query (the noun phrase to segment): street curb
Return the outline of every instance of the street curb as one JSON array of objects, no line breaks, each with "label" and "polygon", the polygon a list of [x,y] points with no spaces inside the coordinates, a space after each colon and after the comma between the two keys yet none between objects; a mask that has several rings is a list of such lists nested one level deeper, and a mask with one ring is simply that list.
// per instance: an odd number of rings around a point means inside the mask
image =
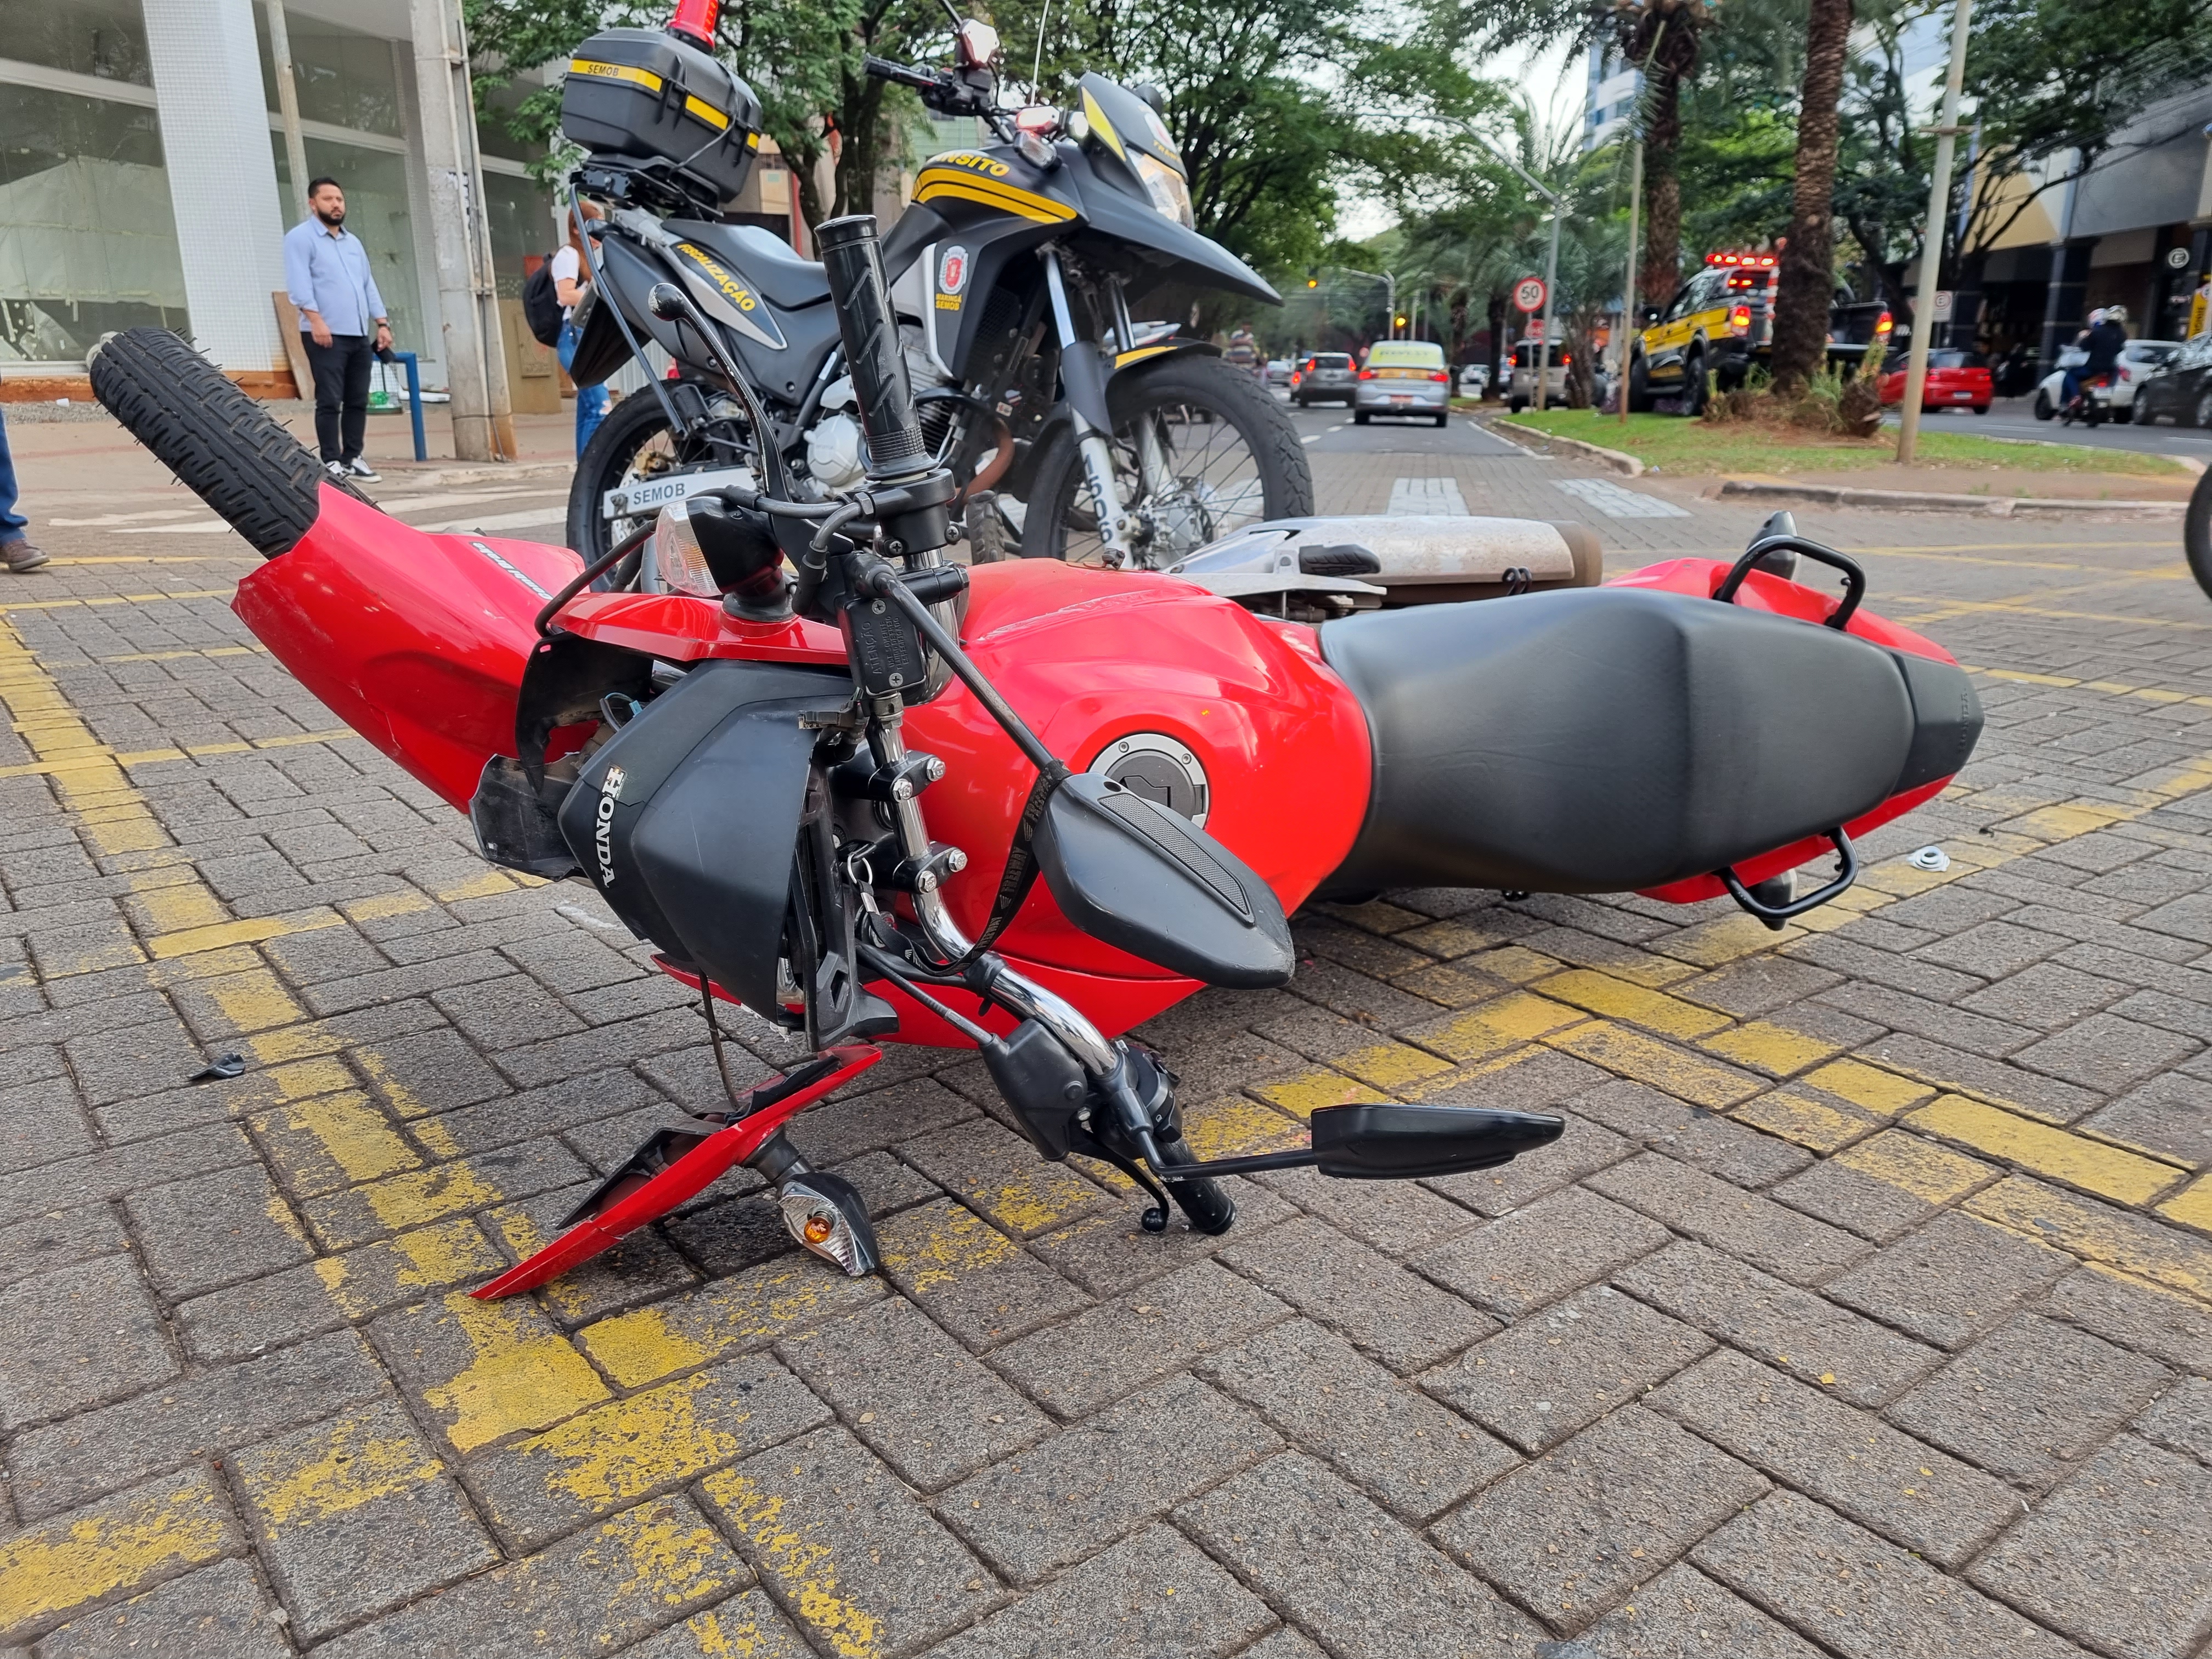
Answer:
[{"label": "street curb", "polygon": [[416,469],[412,464],[386,461],[383,464],[386,482],[403,482],[411,486],[447,487],[477,483],[553,482],[563,480],[574,473],[574,462],[566,461]]},{"label": "street curb", "polygon": [[1967,512],[2004,519],[2025,513],[2075,514],[2121,513],[2143,516],[2180,518],[2186,512],[2186,501],[2089,501],[2052,498],[1990,497],[1962,494],[1860,489],[1794,483],[1774,483],[1740,479],[1723,479],[1717,493],[1718,496],[1786,500],[1809,503],[1909,510]]},{"label": "street curb", "polygon": [[[1581,441],[1554,434],[1515,422],[1506,416],[1493,416],[1486,418],[1478,417],[1479,423],[1503,436],[1509,431],[1551,446],[1559,447],[1596,461],[1629,477],[1641,477],[1647,469],[1638,458]],[[1509,437],[1509,441],[1520,441],[1519,438]]]}]

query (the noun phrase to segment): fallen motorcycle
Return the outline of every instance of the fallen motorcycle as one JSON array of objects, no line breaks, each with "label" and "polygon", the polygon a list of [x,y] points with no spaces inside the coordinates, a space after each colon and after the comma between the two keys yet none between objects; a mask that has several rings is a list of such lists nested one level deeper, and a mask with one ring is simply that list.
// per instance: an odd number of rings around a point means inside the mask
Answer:
[{"label": "fallen motorcycle", "polygon": [[[793,1237],[852,1273],[876,1262],[867,1212],[849,1184],[807,1166],[781,1131],[793,1115],[874,1063],[881,1041],[974,1047],[1041,1157],[1103,1159],[1148,1192],[1147,1229],[1164,1229],[1171,1200],[1201,1231],[1225,1231],[1235,1212],[1219,1176],[1308,1164],[1339,1178],[1416,1178],[1495,1165],[1561,1134],[1557,1115],[1382,1102],[1316,1109],[1305,1148],[1200,1162],[1185,1140],[1168,1064],[1125,1032],[1201,987],[1267,988],[1292,975],[1286,908],[1413,884],[1734,900],[1774,927],[1836,896],[1856,875],[1853,838],[1933,796],[1971,753],[1982,719],[1970,682],[1936,645],[1863,611],[1863,576],[1848,557],[1789,533],[1762,538],[1732,565],[1682,558],[1594,587],[1363,611],[1314,628],[1267,617],[1178,577],[1019,560],[967,569],[940,562],[954,483],[921,441],[869,217],[818,230],[872,459],[865,486],[818,502],[766,485],[696,496],[649,532],[653,592],[591,591],[608,562],[530,543],[413,531],[346,491],[174,335],[140,329],[113,337],[92,366],[101,401],[267,556],[233,601],[253,634],[327,706],[472,820],[488,860],[544,878],[586,877],[671,974],[696,990],[719,1057],[718,1000],[801,1034],[815,1059],[649,1142],[580,1207],[563,1237],[477,1293],[506,1296],[546,1281],[745,1164],[774,1183]],[[1841,601],[1757,568],[1795,551],[1843,573]],[[1814,894],[1770,903],[1768,879],[1832,851],[1839,872]],[[653,300],[672,316],[696,311],[672,283]]]}]

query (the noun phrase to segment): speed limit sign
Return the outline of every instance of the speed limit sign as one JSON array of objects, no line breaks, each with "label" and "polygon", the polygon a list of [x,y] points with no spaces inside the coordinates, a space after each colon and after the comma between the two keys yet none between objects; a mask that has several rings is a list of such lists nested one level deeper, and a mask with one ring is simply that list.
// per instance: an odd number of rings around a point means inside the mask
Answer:
[{"label": "speed limit sign", "polygon": [[1516,307],[1525,313],[1535,313],[1543,308],[1547,296],[1547,285],[1541,278],[1532,276],[1518,280],[1513,289],[1513,302]]}]

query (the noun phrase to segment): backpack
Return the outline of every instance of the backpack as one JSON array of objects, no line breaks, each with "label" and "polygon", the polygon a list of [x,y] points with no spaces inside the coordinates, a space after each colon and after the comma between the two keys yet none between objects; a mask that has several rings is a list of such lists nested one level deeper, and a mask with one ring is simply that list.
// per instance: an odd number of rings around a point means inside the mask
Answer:
[{"label": "backpack", "polygon": [[532,336],[543,345],[556,348],[564,320],[552,271],[552,256],[549,254],[526,280],[521,297],[526,322]]}]

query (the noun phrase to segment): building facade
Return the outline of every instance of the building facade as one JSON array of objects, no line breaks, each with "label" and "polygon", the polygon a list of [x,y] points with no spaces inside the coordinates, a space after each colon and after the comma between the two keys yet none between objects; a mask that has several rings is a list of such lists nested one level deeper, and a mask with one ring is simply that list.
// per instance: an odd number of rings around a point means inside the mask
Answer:
[{"label": "building facade", "polygon": [[[0,397],[82,376],[87,354],[106,332],[146,324],[176,329],[252,392],[288,397],[294,390],[273,294],[284,287],[280,240],[302,211],[281,109],[271,21],[289,44],[305,172],[339,179],[348,193],[348,225],[365,243],[401,349],[417,351],[426,386],[442,386],[441,326],[428,177],[415,139],[418,94],[409,0],[0,0]],[[490,118],[478,124],[478,146],[495,282],[503,298],[518,298],[527,270],[562,234],[552,195],[529,176],[532,149]],[[769,157],[736,207],[756,222],[791,226],[791,193],[779,159]]]}]

